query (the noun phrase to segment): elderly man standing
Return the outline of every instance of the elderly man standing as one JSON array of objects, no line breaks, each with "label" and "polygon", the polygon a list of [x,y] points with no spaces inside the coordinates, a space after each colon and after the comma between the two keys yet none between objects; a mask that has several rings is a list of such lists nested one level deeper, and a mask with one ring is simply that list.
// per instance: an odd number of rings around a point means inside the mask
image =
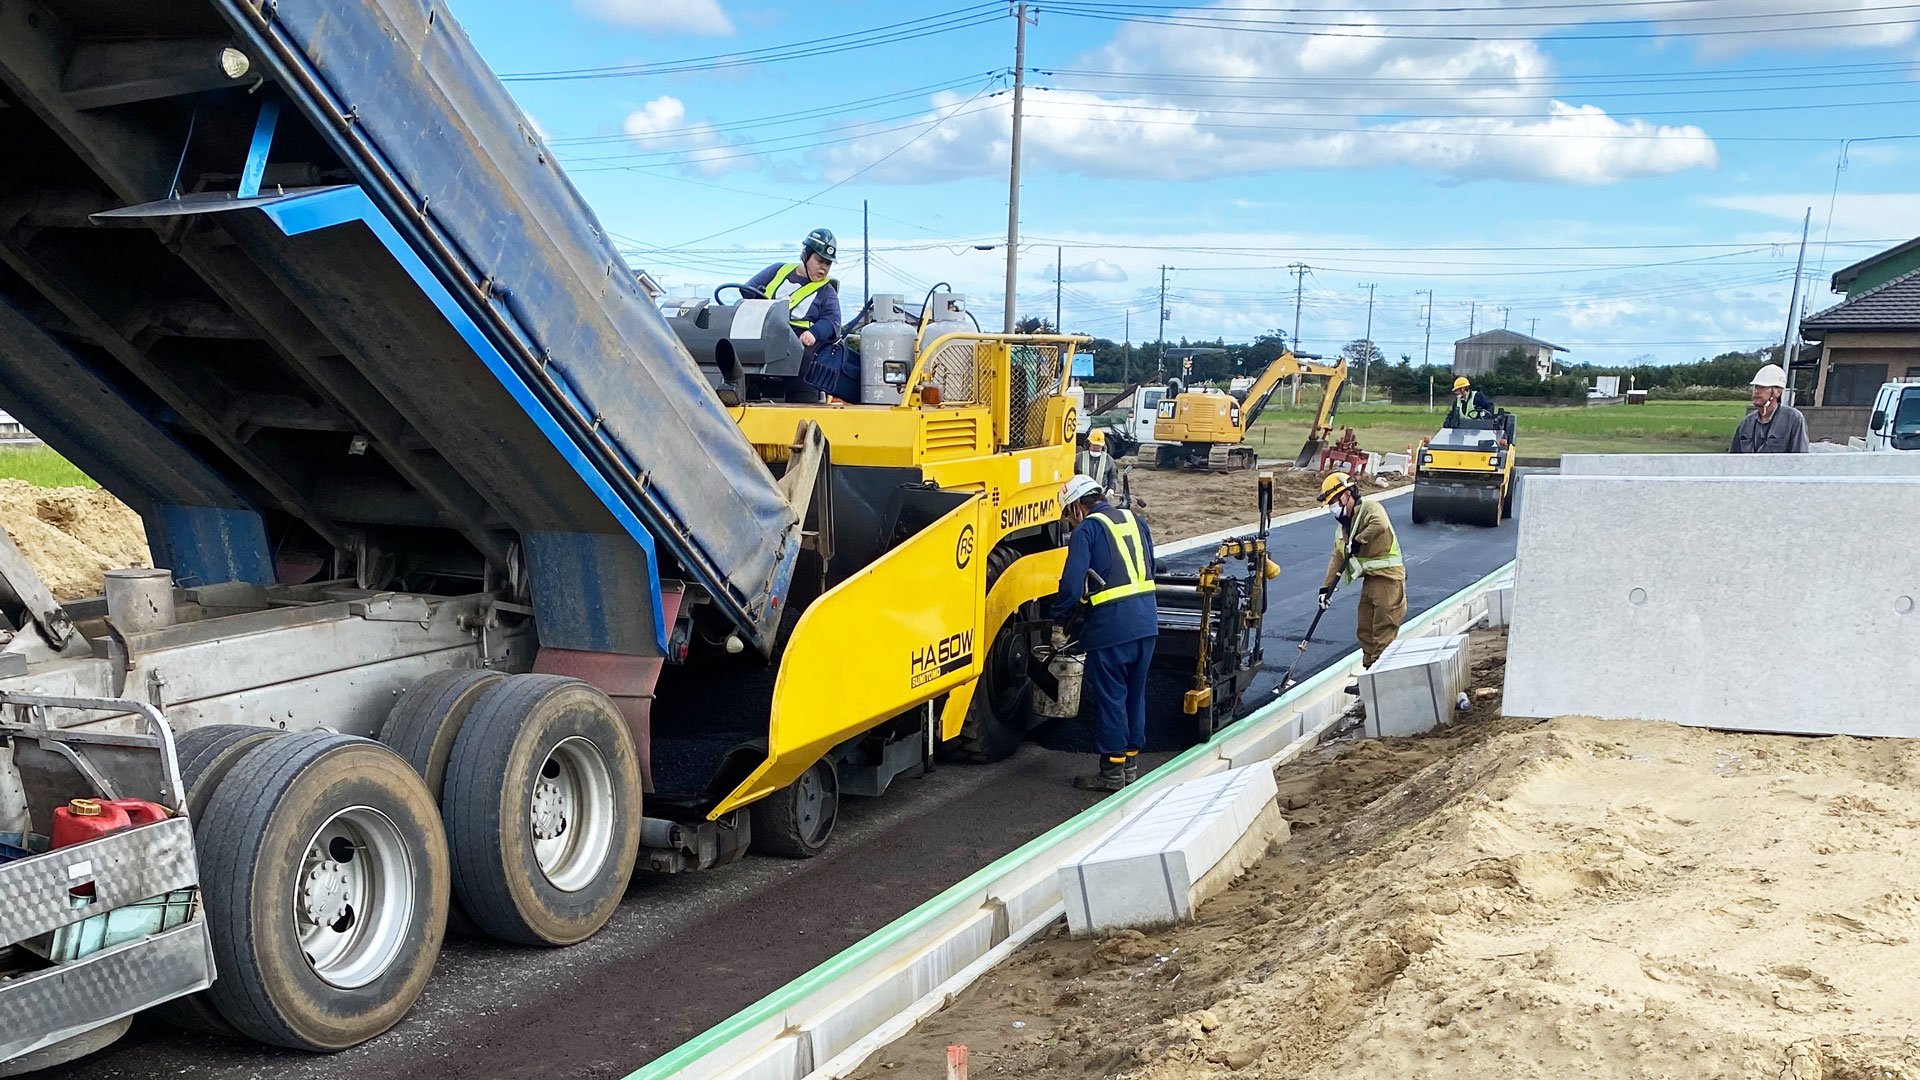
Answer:
[{"label": "elderly man standing", "polygon": [[1732,440],[1730,453],[1808,453],[1809,446],[1804,417],[1798,410],[1782,403],[1787,380],[1784,370],[1777,364],[1768,364],[1759,369],[1752,381],[1752,410],[1743,418]]}]

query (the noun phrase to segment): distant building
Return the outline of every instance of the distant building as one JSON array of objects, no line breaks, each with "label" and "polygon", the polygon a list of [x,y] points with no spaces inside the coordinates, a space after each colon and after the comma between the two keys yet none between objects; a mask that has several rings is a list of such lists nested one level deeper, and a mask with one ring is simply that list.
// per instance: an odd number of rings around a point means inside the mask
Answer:
[{"label": "distant building", "polygon": [[1916,238],[1836,271],[1831,278],[1832,291],[1845,294],[1849,300],[1920,268],[1920,238]]},{"label": "distant building", "polygon": [[1452,369],[1456,375],[1472,376],[1491,374],[1498,370],[1500,360],[1517,347],[1523,350],[1532,364],[1538,378],[1545,379],[1553,373],[1553,353],[1570,351],[1562,347],[1509,329],[1494,329],[1455,341]]},{"label": "distant building", "polygon": [[[1920,378],[1920,265],[1903,274],[1857,292],[1839,304],[1801,319],[1802,337],[1820,344],[1813,402],[1820,406],[1869,408],[1880,386],[1891,379]],[[1835,276],[1834,290],[1841,291],[1848,286]],[[1915,246],[1911,242],[1894,251]]]}]

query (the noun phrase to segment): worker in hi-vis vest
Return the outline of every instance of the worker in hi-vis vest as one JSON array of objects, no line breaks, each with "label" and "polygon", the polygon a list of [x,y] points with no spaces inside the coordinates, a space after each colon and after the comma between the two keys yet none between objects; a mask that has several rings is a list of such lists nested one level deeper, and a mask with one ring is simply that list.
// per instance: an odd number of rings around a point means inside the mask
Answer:
[{"label": "worker in hi-vis vest", "polygon": [[1358,607],[1356,633],[1366,667],[1371,667],[1395,638],[1406,613],[1405,569],[1397,537],[1385,509],[1378,502],[1361,499],[1356,484],[1347,473],[1333,473],[1323,482],[1320,500],[1338,521],[1330,564],[1318,598],[1321,610],[1328,608],[1336,584],[1348,583],[1357,577],[1363,579]]},{"label": "worker in hi-vis vest", "polygon": [[790,307],[790,323],[804,348],[803,377],[808,385],[846,400],[858,401],[858,367],[842,341],[842,314],[835,281],[829,275],[838,250],[833,232],[823,228],[811,231],[803,241],[801,261],[769,265],[749,279],[745,285],[760,292],[767,299],[786,299]]},{"label": "worker in hi-vis vest", "polygon": [[[1063,624],[1084,601],[1084,618],[1077,631],[1086,655],[1082,691],[1092,694],[1095,713],[1095,746],[1099,759],[1097,772],[1076,779],[1076,787],[1114,792],[1138,778],[1138,754],[1146,747],[1146,681],[1158,630],[1153,574],[1153,547],[1148,527],[1131,512],[1111,506],[1098,483],[1085,474],[1074,474],[1060,491],[1063,519],[1072,529],[1053,618]],[[1056,648],[1066,646],[1066,629],[1056,624],[1052,638]]]}]

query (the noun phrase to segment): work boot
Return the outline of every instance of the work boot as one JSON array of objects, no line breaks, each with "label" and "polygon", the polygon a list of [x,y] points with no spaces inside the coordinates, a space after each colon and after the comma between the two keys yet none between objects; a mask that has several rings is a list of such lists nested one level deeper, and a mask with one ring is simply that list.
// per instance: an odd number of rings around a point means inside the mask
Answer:
[{"label": "work boot", "polygon": [[1125,754],[1124,775],[1125,782],[1129,784],[1137,782],[1140,776],[1138,757],[1139,751],[1129,751]]},{"label": "work boot", "polygon": [[1094,775],[1077,777],[1074,785],[1083,790],[1106,791],[1112,792],[1121,790],[1127,784],[1126,767],[1126,760],[1124,756],[1104,756],[1100,758],[1098,771]]}]

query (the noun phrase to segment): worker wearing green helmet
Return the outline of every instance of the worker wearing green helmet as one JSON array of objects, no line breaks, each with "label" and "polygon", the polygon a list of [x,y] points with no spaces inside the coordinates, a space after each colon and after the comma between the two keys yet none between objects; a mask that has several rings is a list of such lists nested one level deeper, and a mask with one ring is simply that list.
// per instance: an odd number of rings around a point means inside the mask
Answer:
[{"label": "worker wearing green helmet", "polygon": [[771,264],[748,280],[747,285],[758,290],[768,299],[785,299],[789,302],[791,322],[803,345],[811,352],[824,343],[837,340],[841,326],[841,311],[837,293],[837,283],[828,275],[837,256],[837,244],[832,231],[820,228],[809,232],[802,243],[802,258],[797,262]]},{"label": "worker wearing green helmet", "polygon": [[847,401],[859,401],[858,358],[842,342],[843,325],[836,281],[828,275],[837,256],[837,244],[832,231],[820,227],[807,234],[802,244],[802,258],[797,262],[773,264],[751,277],[746,284],[768,299],[785,299],[790,307],[790,323],[806,352],[801,379],[789,391],[788,401],[817,400],[817,390]]}]

